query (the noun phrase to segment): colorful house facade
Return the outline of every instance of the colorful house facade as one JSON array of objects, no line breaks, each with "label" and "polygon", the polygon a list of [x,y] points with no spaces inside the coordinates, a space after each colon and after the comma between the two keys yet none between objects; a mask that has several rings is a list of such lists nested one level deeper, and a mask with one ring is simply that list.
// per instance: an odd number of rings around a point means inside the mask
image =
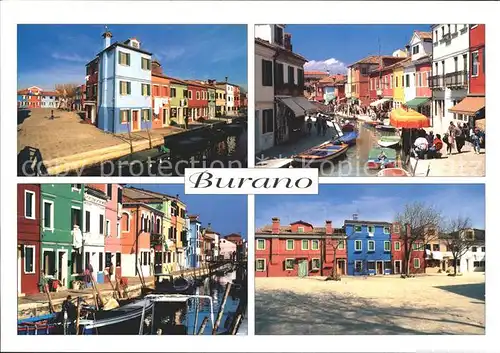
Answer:
[{"label": "colorful house facade", "polygon": [[46,279],[57,280],[63,288],[70,288],[71,281],[78,279],[82,272],[81,264],[82,244],[77,241],[74,237],[74,228],[82,230],[83,218],[83,210],[84,188],[83,184],[41,184],[41,226],[41,276]]},{"label": "colorful house facade", "polygon": [[215,91],[216,96],[215,103],[215,116],[217,117],[224,116],[226,113],[226,104],[225,89],[216,86]]},{"label": "colorful house facade", "polygon": [[170,118],[169,120],[170,112],[170,80],[163,72],[161,65],[158,61],[154,60],[152,62],[152,98],[153,120],[152,125],[154,129],[166,127],[170,125]]},{"label": "colorful house facade", "polygon": [[17,283],[18,287],[18,295],[35,294],[40,292],[39,284],[40,280],[41,249],[40,236],[41,213],[40,204],[41,195],[39,185],[25,184],[18,184],[17,189],[17,195],[18,201],[17,205],[18,251],[18,260],[17,267],[18,279]]},{"label": "colorful house facade", "polygon": [[85,117],[86,121],[92,124],[97,126],[98,116],[98,104],[99,98],[98,94],[99,78],[99,57],[93,58],[93,60],[86,64],[86,81],[85,85],[86,91],[86,98],[83,106],[85,113]]},{"label": "colorful house facade", "polygon": [[272,224],[256,230],[255,235],[255,277],[298,277],[329,275],[335,266],[338,274],[346,274],[347,268],[346,236],[343,229],[334,229],[331,221],[326,221],[324,227],[315,226],[303,221],[298,221],[285,226],[281,226],[279,218],[272,218]]},{"label": "colorful house facade", "polygon": [[202,83],[195,81],[190,80],[185,82],[189,83],[188,84],[188,115],[189,121],[196,121],[200,118],[207,119],[208,115],[208,92],[206,87]]},{"label": "colorful house facade", "polygon": [[41,94],[41,108],[49,108],[54,109],[58,107],[58,92],[54,91],[42,91]]},{"label": "colorful house facade", "polygon": [[207,82],[208,100],[208,118],[213,120],[216,116],[216,89],[212,82]]},{"label": "colorful house facade", "polygon": [[135,38],[131,38],[123,42],[115,42],[111,44],[112,33],[107,31],[103,34],[104,40],[104,49],[98,54],[99,60],[98,107],[97,105],[98,115],[97,127],[105,131],[115,133],[121,133],[151,129],[152,125],[151,72],[151,53],[141,49],[139,41]]},{"label": "colorful house facade", "polygon": [[405,85],[404,64],[408,62],[411,58],[407,58],[397,63],[392,66],[394,83],[393,81],[393,108],[399,108],[406,103],[405,98],[405,93],[404,89]]},{"label": "colorful house facade", "polygon": [[391,223],[374,221],[362,221],[355,219],[353,220],[345,220],[344,225],[347,238],[348,262],[347,271],[348,275],[383,275],[392,273],[391,252]]},{"label": "colorful house facade", "polygon": [[169,78],[171,87],[170,94],[170,119],[171,123],[175,123],[179,125],[185,125],[185,119],[188,115],[188,86],[187,82],[170,77]]},{"label": "colorful house facade", "polygon": [[43,90],[36,86],[31,86],[31,87],[18,91],[18,106],[24,108],[30,109],[37,108],[42,108],[41,100]]},{"label": "colorful house facade", "polygon": [[202,233],[201,232],[201,223],[198,215],[192,215],[188,216],[189,222],[189,229],[188,244],[186,252],[187,266],[191,268],[199,268],[202,261],[201,246]]}]

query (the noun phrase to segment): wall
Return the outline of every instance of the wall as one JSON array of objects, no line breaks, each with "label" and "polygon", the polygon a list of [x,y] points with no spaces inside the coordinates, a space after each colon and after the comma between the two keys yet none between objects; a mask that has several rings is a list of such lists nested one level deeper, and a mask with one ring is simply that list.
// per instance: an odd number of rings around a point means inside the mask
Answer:
[{"label": "wall", "polygon": [[415,98],[416,96],[416,69],[414,65],[411,65],[404,68],[404,96],[405,102],[407,102]]},{"label": "wall", "polygon": [[[410,46],[410,56],[411,54],[412,61],[420,59],[420,58],[432,53],[433,48],[432,47],[432,42],[428,41],[422,41],[419,36],[415,33],[414,33],[412,38],[409,44]],[[419,46],[419,50],[417,54],[413,54],[413,47],[416,47],[414,46]]]},{"label": "wall", "polygon": [[274,37],[274,25],[270,24],[267,24],[263,25],[255,25],[255,37],[258,38],[265,40],[271,43],[273,43]]},{"label": "wall", "polygon": [[[470,29],[470,47],[469,51],[470,62],[469,67],[471,68],[470,73],[470,79],[469,94],[485,95],[485,62],[484,58],[485,54],[485,24],[479,24],[474,27]],[[478,75],[476,76],[472,76],[472,52],[476,52],[474,51],[478,51],[479,60]]]},{"label": "wall", "polygon": [[219,246],[220,244],[220,256],[224,258],[225,259],[231,259],[233,255],[236,251],[236,244],[235,244],[228,240],[224,239],[220,239]]},{"label": "wall", "polygon": [[399,105],[406,103],[405,99],[404,88],[402,84],[404,71],[403,67],[398,67],[393,70],[394,81],[393,90],[393,98],[395,103],[396,103],[395,107],[399,107]]},{"label": "wall", "polygon": [[[184,91],[188,91],[188,86],[171,82],[171,88],[175,88],[176,92],[176,96],[171,96],[170,104],[171,108],[176,108],[177,112],[177,116],[175,118],[170,111],[170,119],[175,121],[179,124],[184,124],[184,113],[183,109],[188,107],[188,102],[187,98],[184,98]],[[181,107],[181,102],[185,102],[184,106]]]},{"label": "wall", "polygon": [[432,76],[431,75],[431,62],[427,62],[429,63],[425,63],[417,65],[416,68],[417,75],[420,74],[421,76],[421,86],[417,85],[416,90],[416,96],[419,97],[432,97],[432,92],[429,86],[428,77]]},{"label": "wall", "polygon": [[170,83],[169,79],[162,77],[152,76],[152,86],[151,90],[152,94],[152,111],[153,117],[152,128],[161,128],[169,125],[170,104],[164,104],[160,106],[159,113],[156,117],[154,114],[155,109],[155,103],[154,98],[163,98],[168,100],[170,96]]}]

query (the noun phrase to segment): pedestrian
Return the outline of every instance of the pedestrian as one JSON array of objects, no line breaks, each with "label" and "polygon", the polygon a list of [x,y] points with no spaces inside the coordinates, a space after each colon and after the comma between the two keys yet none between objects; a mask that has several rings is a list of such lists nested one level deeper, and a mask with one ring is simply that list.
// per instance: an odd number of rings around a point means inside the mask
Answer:
[{"label": "pedestrian", "polygon": [[316,124],[315,122],[317,132],[317,136],[320,136],[321,132],[321,126],[322,128],[321,119],[318,115],[316,118]]},{"label": "pedestrian", "polygon": [[480,154],[480,152],[481,146],[480,148],[481,141],[480,130],[477,128],[475,128],[471,136],[471,138],[474,148],[474,153],[476,154]]},{"label": "pedestrian", "polygon": [[185,128],[186,130],[188,129],[189,119],[188,115],[186,114],[184,117]]},{"label": "pedestrian", "polygon": [[446,150],[450,152],[448,154],[452,155],[452,150],[455,143],[456,129],[457,129],[453,122],[450,122],[450,124],[448,130],[448,141],[447,143],[448,145]]},{"label": "pedestrian", "polygon": [[52,109],[51,112],[50,120],[54,120],[54,113]]},{"label": "pedestrian", "polygon": [[460,124],[459,124],[456,129],[455,132],[455,139],[457,151],[460,154],[462,149],[465,144],[465,136],[462,125]]},{"label": "pedestrian", "polygon": [[326,135],[327,127],[328,129],[327,120],[323,118],[322,121],[322,135],[324,136]]},{"label": "pedestrian", "polygon": [[429,144],[430,147],[432,145],[434,140],[434,136],[433,131],[430,131],[428,135],[427,133],[427,140]]},{"label": "pedestrian", "polygon": [[438,158],[440,155],[440,150],[441,150],[443,146],[443,142],[441,139],[441,138],[440,134],[436,134],[435,138],[434,139],[430,145],[429,143],[428,156],[430,158]]},{"label": "pedestrian", "polygon": [[446,132],[443,137],[442,141],[446,144],[446,150],[448,155],[451,154],[452,147],[450,142],[449,141],[449,134],[450,133]]},{"label": "pedestrian", "polygon": [[88,288],[92,287],[92,283],[93,269],[92,265],[89,262],[86,266],[85,270],[84,279],[87,288]]},{"label": "pedestrian", "polygon": [[312,120],[310,116],[308,116],[306,121],[308,134],[310,137],[311,133],[312,125]]}]

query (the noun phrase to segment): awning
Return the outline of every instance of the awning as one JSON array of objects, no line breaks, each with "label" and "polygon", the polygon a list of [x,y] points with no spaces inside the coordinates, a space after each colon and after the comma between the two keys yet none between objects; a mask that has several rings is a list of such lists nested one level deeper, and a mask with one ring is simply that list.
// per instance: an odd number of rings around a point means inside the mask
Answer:
[{"label": "awning", "polygon": [[306,112],[312,111],[316,111],[319,109],[316,107],[304,97],[289,97],[287,98],[277,98],[284,104],[293,111],[294,115],[297,117],[305,116]]},{"label": "awning", "polygon": [[430,98],[426,97],[421,97],[423,98],[415,98],[405,103],[405,105],[409,107],[414,109],[419,107],[425,104],[430,101]]},{"label": "awning", "polygon": [[453,107],[449,109],[449,112],[453,113],[466,115],[473,116],[479,111],[485,107],[485,97],[465,97],[464,99]]},{"label": "awning", "polygon": [[389,98],[382,98],[380,99],[375,101],[371,103],[370,102],[370,106],[374,107],[384,103],[390,100]]}]

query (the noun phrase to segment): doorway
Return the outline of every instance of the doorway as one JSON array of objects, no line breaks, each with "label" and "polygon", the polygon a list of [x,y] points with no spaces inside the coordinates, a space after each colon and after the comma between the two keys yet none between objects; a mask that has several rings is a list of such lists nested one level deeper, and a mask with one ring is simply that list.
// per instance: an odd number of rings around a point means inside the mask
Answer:
[{"label": "doorway", "polygon": [[394,263],[394,274],[401,274],[401,269],[402,265],[401,264],[401,260],[395,260]]},{"label": "doorway", "polygon": [[376,261],[376,274],[383,274],[383,261]]},{"label": "doorway", "polygon": [[164,126],[168,126],[169,122],[169,109],[167,108],[162,108],[162,125]]},{"label": "doorway", "polygon": [[65,287],[67,282],[68,268],[68,258],[67,251],[65,250],[58,250],[57,255],[58,260],[57,269],[57,278],[61,284],[61,285]]},{"label": "doorway", "polygon": [[340,275],[344,275],[346,274],[345,269],[345,260],[337,260],[337,273]]},{"label": "doorway", "polygon": [[301,277],[306,277],[308,274],[308,261],[306,260],[301,260],[299,261],[298,272],[298,276]]},{"label": "doorway", "polygon": [[139,112],[139,110],[133,110],[132,113],[132,131],[136,131],[140,129]]}]

